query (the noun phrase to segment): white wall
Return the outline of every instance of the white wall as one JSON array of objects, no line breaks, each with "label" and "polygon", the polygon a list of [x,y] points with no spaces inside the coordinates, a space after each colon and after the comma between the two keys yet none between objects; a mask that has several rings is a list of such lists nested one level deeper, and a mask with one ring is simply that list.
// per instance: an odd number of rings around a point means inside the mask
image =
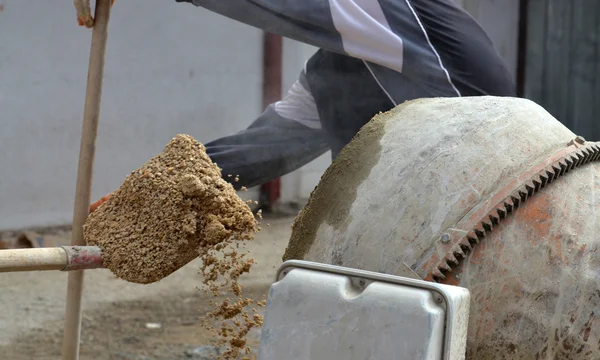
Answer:
[{"label": "white wall", "polygon": [[[111,18],[107,51],[104,88],[97,145],[93,193],[93,200],[118,187],[126,175],[162,149],[176,133],[188,133],[203,142],[243,129],[261,112],[262,42],[260,31],[193,6],[162,0],[128,0],[116,2]],[[4,8],[0,15],[0,108],[2,112],[0,138],[0,229],[61,224],[71,222],[73,205],[91,31],[77,26],[72,1],[0,0]],[[296,77],[300,68],[293,66],[286,78]],[[296,51],[294,43],[287,42],[286,51],[292,54]],[[286,54],[286,60],[294,62],[294,55]]]}]

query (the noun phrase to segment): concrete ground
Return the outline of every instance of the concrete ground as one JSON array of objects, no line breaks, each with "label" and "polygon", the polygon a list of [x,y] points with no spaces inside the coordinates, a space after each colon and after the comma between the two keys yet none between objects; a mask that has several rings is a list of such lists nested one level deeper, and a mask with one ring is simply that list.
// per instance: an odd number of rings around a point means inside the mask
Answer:
[{"label": "concrete ground", "polygon": [[[160,282],[148,285],[131,284],[118,279],[107,270],[90,270],[85,273],[84,304],[80,360],[114,360],[137,359],[160,360],[205,359],[214,348],[209,345],[213,336],[200,326],[202,311],[210,298],[197,288],[201,281],[196,260]],[[51,360],[60,359],[67,281],[67,273],[55,272],[0,273],[0,358],[15,360]],[[243,275],[241,282],[251,297],[263,298],[273,280],[276,269],[281,263],[281,257],[289,239],[293,216],[263,219],[263,229],[247,247],[251,255],[257,262],[250,274]],[[68,244],[70,233],[64,230],[57,233],[44,235],[44,246]],[[249,344],[257,350],[258,337],[255,333]],[[159,328],[148,327],[150,323],[160,324]]]}]

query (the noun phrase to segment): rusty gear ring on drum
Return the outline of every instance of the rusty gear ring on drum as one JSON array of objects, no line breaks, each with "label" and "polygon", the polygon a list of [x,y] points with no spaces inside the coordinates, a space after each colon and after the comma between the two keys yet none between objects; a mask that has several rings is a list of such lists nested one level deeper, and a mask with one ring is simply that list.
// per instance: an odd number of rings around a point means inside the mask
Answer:
[{"label": "rusty gear ring on drum", "polygon": [[[436,242],[434,251],[429,251],[428,257],[422,260],[414,271],[419,274],[425,274],[424,280],[443,283],[447,280],[446,274],[451,273],[475,246],[504,219],[528,199],[556,179],[583,165],[600,159],[600,143],[586,143],[582,137],[577,137],[564,148],[555,153],[550,157],[532,167],[511,181],[498,191],[472,210],[453,227],[449,228],[442,236],[441,240]],[[437,254],[445,254],[442,258]]]}]

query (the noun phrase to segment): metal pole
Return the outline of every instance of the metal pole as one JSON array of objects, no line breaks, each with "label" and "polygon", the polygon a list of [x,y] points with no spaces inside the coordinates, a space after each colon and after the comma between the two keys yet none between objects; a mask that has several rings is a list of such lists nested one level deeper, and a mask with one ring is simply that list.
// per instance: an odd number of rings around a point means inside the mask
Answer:
[{"label": "metal pole", "polygon": [[[89,213],[94,158],[101,99],[104,64],[108,25],[110,14],[111,0],[96,0],[95,19],[92,35],[85,104],[78,170],[75,198],[71,246],[85,245],[82,228]],[[62,353],[62,360],[78,360],[79,356],[80,333],[81,327],[81,301],[84,278],[83,270],[69,272]]]},{"label": "metal pole", "polygon": [[102,252],[100,248],[95,246],[62,246],[58,247],[27,249],[13,249],[0,251],[0,273],[9,272],[38,271],[56,270],[63,271],[73,271],[87,269],[96,269],[103,268],[102,259]]},{"label": "metal pole", "polygon": [[[283,40],[281,36],[271,33],[265,32],[263,36],[263,110],[267,108],[270,104],[280,100],[282,96],[282,73],[283,51]],[[281,179],[277,178],[265,184],[260,187],[260,206],[268,211],[271,210],[271,206],[279,199],[281,190]]]}]

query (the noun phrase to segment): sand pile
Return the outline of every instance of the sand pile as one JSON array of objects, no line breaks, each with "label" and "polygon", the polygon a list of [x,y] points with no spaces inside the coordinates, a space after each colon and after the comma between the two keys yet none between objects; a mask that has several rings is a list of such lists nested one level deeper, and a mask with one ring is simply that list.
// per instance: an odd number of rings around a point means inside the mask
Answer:
[{"label": "sand pile", "polygon": [[217,245],[234,238],[238,240],[250,240],[258,229],[257,222],[250,208],[237,194],[231,185],[222,179],[220,170],[206,154],[204,146],[187,135],[179,135],[170,141],[162,153],[155,156],[140,168],[132,172],[106,202],[89,216],[84,226],[84,238],[89,245],[102,247],[104,265],[120,278],[130,282],[147,284],[160,280],[185,265],[198,256],[205,256]]}]

